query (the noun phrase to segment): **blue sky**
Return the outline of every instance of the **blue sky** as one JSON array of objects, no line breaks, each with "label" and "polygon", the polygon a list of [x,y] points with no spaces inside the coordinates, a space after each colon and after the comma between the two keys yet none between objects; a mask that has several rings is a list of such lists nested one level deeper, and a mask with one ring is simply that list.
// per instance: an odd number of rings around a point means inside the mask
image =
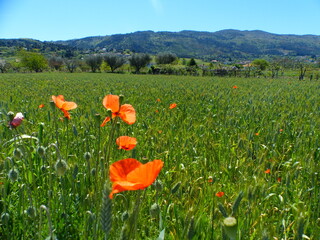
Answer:
[{"label": "blue sky", "polygon": [[320,0],[271,0],[267,1],[251,0],[123,0],[102,0],[0,0],[0,38],[31,38],[43,41],[72,39],[90,36],[102,36],[114,34],[148,30],[157,31],[173,31],[190,30],[214,32],[225,29],[254,30],[260,30],[280,34],[309,34],[320,35]]}]

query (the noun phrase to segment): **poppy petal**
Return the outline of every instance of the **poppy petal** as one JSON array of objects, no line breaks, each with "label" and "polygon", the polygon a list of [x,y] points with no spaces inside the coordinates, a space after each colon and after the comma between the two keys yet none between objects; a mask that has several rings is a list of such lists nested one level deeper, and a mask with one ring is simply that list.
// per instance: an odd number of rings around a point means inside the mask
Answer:
[{"label": "poppy petal", "polygon": [[136,119],[136,112],[132,105],[128,104],[125,104],[120,107],[119,115],[121,119],[125,122],[130,125],[134,123],[135,123]]},{"label": "poppy petal", "polygon": [[127,136],[121,136],[116,139],[116,143],[119,147],[119,149],[130,150],[131,150],[136,146],[137,142],[136,138]]},{"label": "poppy petal", "polygon": [[103,127],[107,124],[106,123],[110,121],[111,120],[110,117],[106,117],[103,122],[102,122],[100,126]]},{"label": "poppy petal", "polygon": [[130,182],[138,182],[142,183],[145,187],[147,187],[153,183],[156,179],[162,168],[164,163],[160,160],[155,160],[142,165],[136,168],[127,175],[127,180]]},{"label": "poppy petal", "polygon": [[69,110],[71,110],[77,108],[77,104],[74,102],[65,102],[63,103],[61,108],[68,111]]},{"label": "poppy petal", "polygon": [[124,159],[111,164],[110,169],[110,179],[112,182],[121,181],[127,181],[127,175],[132,171],[142,165],[138,160],[131,158],[127,158],[129,159]]},{"label": "poppy petal", "polygon": [[133,183],[126,181],[118,181],[112,184],[112,190],[109,196],[110,199],[112,199],[114,194],[124,191],[131,190],[137,190],[145,188],[143,184],[139,183]]},{"label": "poppy petal", "polygon": [[120,107],[119,104],[120,106],[119,100],[119,96],[115,95],[108,94],[110,95],[106,95],[103,100],[103,105],[106,109],[110,109],[113,112],[118,112]]}]

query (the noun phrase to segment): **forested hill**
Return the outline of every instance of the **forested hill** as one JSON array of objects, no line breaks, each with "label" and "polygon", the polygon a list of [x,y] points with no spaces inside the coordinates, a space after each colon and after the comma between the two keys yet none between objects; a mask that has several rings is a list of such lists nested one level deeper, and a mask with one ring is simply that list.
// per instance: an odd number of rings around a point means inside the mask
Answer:
[{"label": "forested hill", "polygon": [[259,31],[222,30],[215,32],[183,31],[179,32],[163,32],[143,31],[125,34],[119,34],[107,36],[90,37],[65,41],[47,42],[41,42],[44,44],[48,44],[73,48],[84,50],[105,51],[118,51],[129,50],[135,52],[140,52],[154,54],[167,51],[175,53],[178,57],[188,57],[199,58],[208,60],[217,58],[248,59],[257,58],[267,56],[309,56],[320,55],[320,36],[310,35],[282,35]]}]

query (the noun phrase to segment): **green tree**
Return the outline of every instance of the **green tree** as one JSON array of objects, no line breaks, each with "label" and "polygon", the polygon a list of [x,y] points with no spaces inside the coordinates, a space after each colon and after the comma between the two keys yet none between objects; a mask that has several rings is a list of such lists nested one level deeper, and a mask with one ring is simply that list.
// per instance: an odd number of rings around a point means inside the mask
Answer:
[{"label": "green tree", "polygon": [[269,65],[269,62],[264,59],[256,59],[252,61],[252,65],[258,68],[258,70],[264,71],[265,70],[266,70]]},{"label": "green tree", "polygon": [[22,50],[20,53],[22,66],[23,66],[30,70],[30,71],[41,72],[46,68],[48,67],[48,63],[45,57],[39,53]]},{"label": "green tree", "polygon": [[191,58],[189,62],[188,61],[188,66],[193,67],[193,66],[196,67],[197,65],[197,64],[194,58]]},{"label": "green tree", "polygon": [[177,56],[173,53],[169,52],[162,52],[164,53],[159,53],[156,57],[156,63],[159,64],[170,64],[177,60]]},{"label": "green tree", "polygon": [[113,72],[118,68],[122,66],[123,66],[126,61],[124,57],[121,55],[120,55],[113,53],[109,53],[104,56],[104,61],[110,66],[111,70],[111,72]]},{"label": "green tree", "polygon": [[48,62],[49,66],[57,71],[59,71],[63,65],[64,63],[63,59],[60,57],[53,56],[49,58]]},{"label": "green tree", "polygon": [[92,72],[97,72],[95,71],[99,70],[103,60],[102,56],[98,55],[92,55],[88,57],[85,60],[86,64],[90,67]]},{"label": "green tree", "polygon": [[137,74],[138,73],[139,73],[141,69],[142,68],[146,66],[151,61],[151,57],[147,54],[142,53],[140,54],[134,54],[130,57],[129,61],[131,66],[135,68]]}]

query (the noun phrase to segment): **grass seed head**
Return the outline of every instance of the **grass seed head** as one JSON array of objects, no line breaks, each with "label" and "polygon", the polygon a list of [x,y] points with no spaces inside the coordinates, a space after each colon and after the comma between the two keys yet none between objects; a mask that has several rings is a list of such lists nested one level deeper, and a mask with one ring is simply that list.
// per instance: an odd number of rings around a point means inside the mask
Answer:
[{"label": "grass seed head", "polygon": [[156,203],[154,203],[150,208],[150,214],[152,218],[157,218],[159,216],[160,210],[160,206]]}]

